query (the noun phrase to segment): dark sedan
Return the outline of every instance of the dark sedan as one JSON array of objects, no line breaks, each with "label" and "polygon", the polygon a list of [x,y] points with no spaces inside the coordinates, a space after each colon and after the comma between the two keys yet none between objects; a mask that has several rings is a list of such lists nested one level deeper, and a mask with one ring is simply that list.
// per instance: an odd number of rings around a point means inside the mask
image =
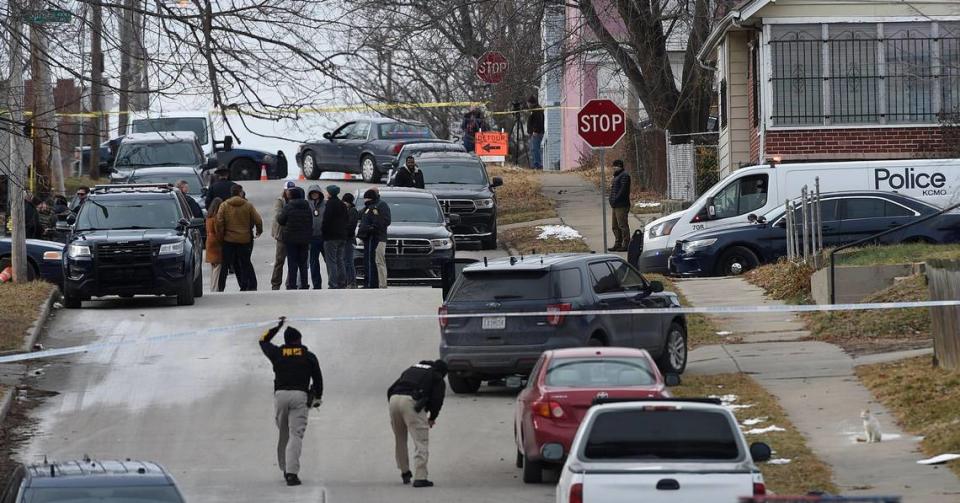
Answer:
[{"label": "dark sedan", "polygon": [[[691,276],[706,275],[737,275],[766,263],[771,263],[786,255],[786,221],[784,207],[780,206],[757,219],[755,223],[706,231],[687,236],[684,240],[678,241],[667,264],[671,274]],[[823,217],[822,234],[825,248],[831,248],[854,242],[880,232],[906,224],[940,211],[937,207],[905,195],[878,191],[830,192],[822,195],[821,209]],[[948,213],[925,222],[881,237],[877,244],[894,244],[906,242],[949,243],[960,242],[960,214]]]},{"label": "dark sedan", "polygon": [[406,143],[442,142],[427,125],[417,122],[380,118],[375,119],[363,119],[345,123],[332,132],[325,133],[322,139],[301,144],[295,158],[306,179],[317,180],[323,171],[330,171],[360,174],[367,183],[378,183],[389,170],[400,151]]},{"label": "dark sedan", "polygon": [[[27,239],[28,279],[40,278],[61,286],[63,279],[62,256],[65,245],[59,242],[31,239]],[[0,272],[11,264],[11,237],[0,237]]]}]

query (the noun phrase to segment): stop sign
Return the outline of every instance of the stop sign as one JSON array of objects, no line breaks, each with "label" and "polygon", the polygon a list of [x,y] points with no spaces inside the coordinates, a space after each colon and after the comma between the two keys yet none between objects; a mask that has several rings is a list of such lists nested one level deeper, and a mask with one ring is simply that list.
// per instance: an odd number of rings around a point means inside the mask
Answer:
[{"label": "stop sign", "polygon": [[624,111],[613,101],[604,99],[594,99],[586,103],[577,114],[578,133],[591,147],[598,148],[612,147],[625,135],[626,119]]},{"label": "stop sign", "polygon": [[476,73],[479,79],[488,84],[497,84],[502,82],[508,67],[508,62],[506,58],[502,53],[495,51],[490,51],[485,53],[478,59],[477,64]]}]

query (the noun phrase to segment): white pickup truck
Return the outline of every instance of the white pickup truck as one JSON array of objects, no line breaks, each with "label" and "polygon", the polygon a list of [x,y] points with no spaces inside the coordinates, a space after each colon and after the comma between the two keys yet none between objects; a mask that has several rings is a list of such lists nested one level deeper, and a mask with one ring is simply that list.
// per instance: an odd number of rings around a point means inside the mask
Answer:
[{"label": "white pickup truck", "polygon": [[659,399],[596,405],[590,409],[580,425],[561,473],[556,492],[556,503],[602,502],[607,503],[668,503],[737,503],[741,497],[761,496],[766,492],[762,476],[755,463],[768,460],[771,452],[767,444],[755,443],[748,447],[734,416],[729,410],[710,400]]}]

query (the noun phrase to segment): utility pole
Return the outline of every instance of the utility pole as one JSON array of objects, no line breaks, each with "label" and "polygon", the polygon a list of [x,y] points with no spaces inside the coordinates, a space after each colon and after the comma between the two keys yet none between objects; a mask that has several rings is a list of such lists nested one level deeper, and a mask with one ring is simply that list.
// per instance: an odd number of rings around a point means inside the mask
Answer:
[{"label": "utility pole", "polygon": [[10,176],[8,180],[8,200],[12,223],[11,246],[11,262],[14,282],[26,282],[28,269],[25,237],[24,214],[24,197],[23,187],[25,183],[26,162],[22,157],[22,146],[21,131],[17,124],[23,124],[23,92],[22,27],[22,14],[19,4],[16,0],[10,0],[8,25],[10,33],[10,78],[8,82],[8,91],[7,108],[10,114],[11,124],[8,136],[9,146],[7,164],[10,170]]},{"label": "utility pole", "polygon": [[[50,193],[54,176],[53,169],[57,166],[51,166],[53,137],[58,135],[55,114],[55,108],[50,81],[49,63],[46,59],[49,45],[45,25],[35,20],[30,26],[30,43],[32,98],[32,122],[34,134],[33,149],[33,157],[34,173],[37,178],[36,195],[47,197]],[[35,12],[43,10],[42,0],[31,0],[31,10]]]},{"label": "utility pole", "polygon": [[94,116],[91,122],[91,128],[89,166],[89,176],[95,180],[100,178],[99,170],[102,116],[102,79],[104,67],[101,36],[103,27],[102,18],[102,6],[97,3],[92,5],[91,28],[91,111]]},{"label": "utility pole", "polygon": [[143,41],[143,16],[139,11],[143,8],[142,0],[124,0],[124,8],[122,16],[120,39],[121,53],[119,107],[118,134],[124,134],[129,120],[129,114],[123,112],[138,111],[146,111],[148,104],[146,90],[148,86],[146,78],[146,53]]}]

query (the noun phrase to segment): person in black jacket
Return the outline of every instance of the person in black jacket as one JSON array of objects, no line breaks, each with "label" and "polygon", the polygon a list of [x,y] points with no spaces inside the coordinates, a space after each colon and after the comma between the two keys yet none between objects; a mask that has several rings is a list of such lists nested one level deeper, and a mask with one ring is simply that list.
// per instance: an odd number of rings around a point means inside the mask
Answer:
[{"label": "person in black jacket", "polygon": [[328,287],[334,289],[345,288],[346,282],[345,261],[345,249],[349,235],[349,217],[346,205],[339,197],[340,189],[337,185],[330,185],[325,188],[329,196],[325,205],[322,226],[322,231],[324,239],[324,259],[327,265],[328,279]]},{"label": "person in black jacket", "polygon": [[544,112],[536,96],[530,96],[527,101],[527,106],[530,111],[527,124],[527,132],[529,136],[529,159],[531,168],[543,170],[542,151],[542,143],[545,132],[545,121]]},{"label": "person in black jacket", "polygon": [[41,223],[39,214],[36,207],[37,200],[32,194],[26,193],[24,197],[24,219],[25,235],[26,239],[41,239],[43,236],[43,229]]},{"label": "person in black jacket", "polygon": [[229,169],[224,166],[220,166],[213,171],[217,179],[211,183],[205,197],[205,206],[209,208],[213,200],[218,197],[225,201],[232,197],[231,190],[236,183],[229,180]]},{"label": "person in black jacket", "polygon": [[424,189],[425,185],[422,171],[416,165],[414,156],[410,155],[406,157],[404,167],[398,170],[392,183],[392,186]]},{"label": "person in black jacket", "polygon": [[299,460],[310,407],[318,407],[322,404],[323,384],[322,373],[316,356],[303,345],[301,333],[293,327],[287,327],[284,333],[284,344],[278,347],[270,342],[286,321],[282,316],[277,326],[270,329],[260,338],[259,343],[262,351],[272,364],[275,376],[274,381],[275,417],[279,431],[278,454],[278,464],[284,475],[287,485],[293,486],[302,484],[298,476],[300,465]]},{"label": "person in black jacket", "polygon": [[[430,487],[434,485],[427,477],[429,430],[434,426],[443,404],[445,393],[444,377],[447,373],[447,364],[441,360],[432,361],[424,360],[404,371],[398,380],[393,383],[388,390],[389,413],[395,438],[395,454],[397,466],[400,471],[403,483],[408,484],[413,477],[413,487]],[[407,433],[413,438],[415,450],[414,455],[415,473],[410,472],[407,443]]]},{"label": "person in black jacket", "polygon": [[380,199],[379,192],[373,187],[364,193],[364,208],[360,215],[360,222],[357,229],[357,236],[363,243],[365,280],[364,288],[386,288],[387,278],[387,272],[385,262],[385,250],[387,239],[387,230],[391,220],[390,216],[389,205]]},{"label": "person in black jacket", "polygon": [[204,218],[203,211],[199,204],[189,193],[189,183],[185,180],[181,179],[176,182],[175,187],[182,192],[187,202],[190,207],[193,218]]},{"label": "person in black jacket", "polygon": [[630,235],[629,220],[631,181],[629,173],[625,170],[623,161],[618,159],[613,162],[614,170],[614,175],[609,196],[609,203],[612,209],[612,228],[615,240],[615,245],[607,251],[618,252],[627,251],[629,247]]},{"label": "person in black jacket", "polygon": [[307,277],[309,247],[313,232],[313,212],[309,204],[304,198],[304,192],[302,188],[294,187],[287,190],[289,200],[278,214],[276,218],[278,224],[282,226],[281,238],[285,249],[288,269],[286,286],[288,290],[298,289],[309,289],[308,276]]},{"label": "person in black jacket", "polygon": [[356,271],[354,261],[354,257],[356,237],[356,231],[358,226],[360,215],[359,211],[355,208],[355,196],[351,193],[347,193],[341,198],[347,208],[348,218],[348,236],[344,254],[345,276],[345,288],[356,289]]}]

